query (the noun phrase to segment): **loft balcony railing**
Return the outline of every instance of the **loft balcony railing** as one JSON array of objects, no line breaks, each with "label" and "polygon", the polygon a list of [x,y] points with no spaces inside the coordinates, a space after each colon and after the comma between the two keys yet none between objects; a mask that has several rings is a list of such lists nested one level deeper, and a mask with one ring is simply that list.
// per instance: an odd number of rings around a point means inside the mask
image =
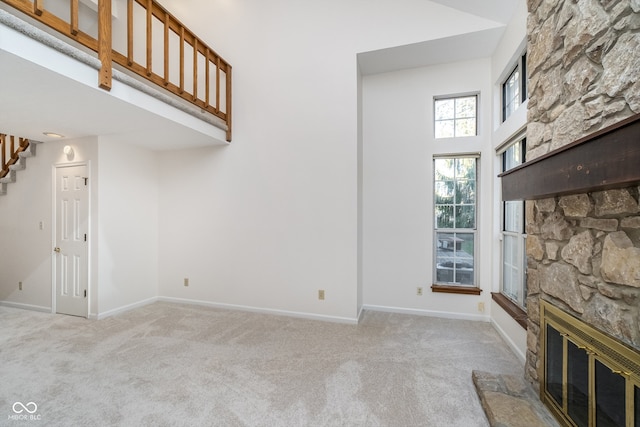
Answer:
[{"label": "loft balcony railing", "polygon": [[0,0],[12,7],[66,36],[96,53],[101,63],[98,78],[98,86],[109,91],[112,83],[112,72],[114,63],[163,88],[223,121],[226,126],[227,141],[231,141],[231,118],[232,66],[158,3],[152,0]]}]

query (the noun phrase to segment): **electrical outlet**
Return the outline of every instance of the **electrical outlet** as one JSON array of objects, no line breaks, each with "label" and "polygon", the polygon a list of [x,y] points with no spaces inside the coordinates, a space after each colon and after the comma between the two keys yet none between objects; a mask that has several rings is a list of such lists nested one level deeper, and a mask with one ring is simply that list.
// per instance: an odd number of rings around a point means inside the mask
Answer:
[{"label": "electrical outlet", "polygon": [[189,286],[189,278],[184,278],[184,286],[187,287]]},{"label": "electrical outlet", "polygon": [[325,300],[325,290],[318,290],[318,299],[321,300]]},{"label": "electrical outlet", "polygon": [[19,290],[22,291],[23,289],[23,285],[21,281],[19,283]]},{"label": "electrical outlet", "polygon": [[484,302],[478,302],[478,311],[480,312],[484,312],[485,308]]},{"label": "electrical outlet", "polygon": [[421,287],[417,287],[417,294],[418,296],[422,296],[423,294],[423,288]]}]

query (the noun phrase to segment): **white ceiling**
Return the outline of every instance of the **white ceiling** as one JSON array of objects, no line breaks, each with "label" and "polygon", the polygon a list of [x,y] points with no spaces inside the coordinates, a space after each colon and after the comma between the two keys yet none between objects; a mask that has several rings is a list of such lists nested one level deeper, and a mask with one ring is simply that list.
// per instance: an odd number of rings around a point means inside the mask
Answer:
[{"label": "white ceiling", "polygon": [[507,24],[511,18],[517,6],[518,2],[523,0],[430,0],[436,3],[487,19],[504,24]]},{"label": "white ceiling", "polygon": [[504,32],[504,27],[496,28],[413,44],[361,53],[357,56],[361,73],[365,75],[374,74],[459,61],[487,57],[491,56]]},{"label": "white ceiling", "polygon": [[494,27],[486,30],[473,32],[401,46],[360,53],[357,58],[363,75],[374,74],[459,61],[467,59],[473,59],[491,56],[504,32],[506,25],[513,16],[519,1],[525,0],[429,0],[431,1],[495,23]]}]

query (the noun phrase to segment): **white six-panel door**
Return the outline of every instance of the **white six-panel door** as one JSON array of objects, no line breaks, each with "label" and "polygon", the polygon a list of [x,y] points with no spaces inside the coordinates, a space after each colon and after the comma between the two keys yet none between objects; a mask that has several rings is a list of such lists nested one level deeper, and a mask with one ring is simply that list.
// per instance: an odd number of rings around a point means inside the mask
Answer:
[{"label": "white six-panel door", "polygon": [[55,224],[55,272],[54,276],[56,295],[55,307],[57,313],[88,317],[88,300],[87,296],[88,284],[88,207],[89,199],[88,195],[87,168],[86,164],[78,166],[56,167]]}]

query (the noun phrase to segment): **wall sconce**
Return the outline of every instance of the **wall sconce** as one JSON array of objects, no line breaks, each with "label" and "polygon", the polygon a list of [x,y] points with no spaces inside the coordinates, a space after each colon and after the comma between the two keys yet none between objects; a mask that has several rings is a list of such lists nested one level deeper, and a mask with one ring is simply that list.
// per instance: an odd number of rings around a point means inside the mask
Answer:
[{"label": "wall sconce", "polygon": [[68,160],[72,160],[74,157],[74,152],[73,148],[69,145],[65,145],[63,151],[66,156]]}]

